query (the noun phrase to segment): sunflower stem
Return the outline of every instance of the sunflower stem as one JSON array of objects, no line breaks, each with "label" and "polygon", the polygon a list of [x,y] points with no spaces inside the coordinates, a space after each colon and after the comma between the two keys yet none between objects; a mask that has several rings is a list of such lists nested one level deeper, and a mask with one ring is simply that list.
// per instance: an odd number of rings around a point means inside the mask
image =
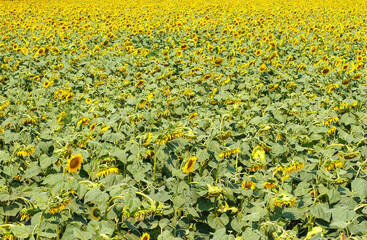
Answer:
[{"label": "sunflower stem", "polygon": [[154,158],[153,174],[152,179],[153,177],[153,184],[155,180],[156,169],[157,161],[157,154],[160,148],[160,146],[159,144],[157,151],[157,153],[155,153]]},{"label": "sunflower stem", "polygon": [[38,225],[37,230],[36,240],[40,239],[39,238],[39,234],[42,221],[42,218],[44,214],[45,210],[43,210],[40,217]]},{"label": "sunflower stem", "polygon": [[56,240],[59,240],[59,236],[60,232],[59,226],[57,223],[56,235],[57,233]]},{"label": "sunflower stem", "polygon": [[154,204],[155,201],[150,198],[150,197],[145,194],[141,192],[137,192],[139,191],[135,192],[135,193],[144,197],[149,201],[151,205],[155,205]]},{"label": "sunflower stem", "polygon": [[110,203],[114,200],[118,198],[124,199],[124,197],[119,195],[114,197],[113,197],[107,202],[104,216],[104,220],[107,220],[107,215],[110,209],[109,208]]},{"label": "sunflower stem", "polygon": [[15,226],[12,224],[2,224],[4,225],[0,225],[0,228],[3,228]]}]

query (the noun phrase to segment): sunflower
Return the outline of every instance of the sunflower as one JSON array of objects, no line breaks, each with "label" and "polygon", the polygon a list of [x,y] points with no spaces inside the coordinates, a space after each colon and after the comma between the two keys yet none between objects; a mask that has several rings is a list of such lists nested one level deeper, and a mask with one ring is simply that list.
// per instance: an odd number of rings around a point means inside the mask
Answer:
[{"label": "sunflower", "polygon": [[145,81],[143,80],[139,80],[135,85],[135,87],[141,87],[143,85]]},{"label": "sunflower", "polygon": [[110,168],[106,168],[102,170],[100,170],[97,174],[97,176],[100,177],[106,176],[112,173],[118,173],[119,171],[119,169],[115,167],[108,167]]},{"label": "sunflower", "polygon": [[49,81],[45,81],[43,84],[43,88],[47,88],[51,86],[53,84]]},{"label": "sunflower", "polygon": [[181,45],[180,48],[182,50],[186,50],[188,48],[188,44],[184,43],[186,44]]},{"label": "sunflower", "polygon": [[69,101],[73,99],[75,95],[73,94],[75,93],[70,93],[66,96],[66,100]]},{"label": "sunflower", "polygon": [[220,66],[223,62],[223,59],[220,57],[219,57],[215,59],[214,62],[216,66]]},{"label": "sunflower", "polygon": [[240,54],[244,54],[246,52],[246,48],[244,46],[241,50],[240,48]]},{"label": "sunflower", "polygon": [[111,126],[105,126],[107,127],[103,127],[100,132],[100,134],[102,134],[107,131],[107,130],[111,128]]},{"label": "sunflower", "polygon": [[254,190],[256,184],[252,181],[244,181],[241,186],[243,189],[250,189]]},{"label": "sunflower", "polygon": [[99,52],[100,50],[100,46],[99,45],[95,45],[95,46],[92,52],[94,54]]},{"label": "sunflower", "polygon": [[262,51],[260,49],[256,51],[255,54],[256,56],[260,56],[262,53]]},{"label": "sunflower", "polygon": [[330,73],[330,71],[331,71],[329,67],[325,67],[321,70],[321,74],[323,75],[326,75]]},{"label": "sunflower", "polygon": [[349,63],[347,63],[342,66],[342,71],[346,71],[349,67]]},{"label": "sunflower", "polygon": [[94,207],[91,212],[92,219],[93,217],[95,220],[99,220],[101,216],[101,211],[98,207]]},{"label": "sunflower", "polygon": [[264,187],[268,189],[274,188],[276,185],[276,183],[271,181],[268,181],[264,182]]},{"label": "sunflower", "polygon": [[78,121],[77,126],[81,125],[84,126],[91,121],[90,120],[88,117],[83,117],[82,119]]},{"label": "sunflower", "polygon": [[188,121],[190,121],[196,118],[198,115],[195,111],[194,113],[190,114],[189,118],[188,116]]},{"label": "sunflower", "polygon": [[141,238],[140,240],[150,240],[150,235],[148,233],[144,233]]},{"label": "sunflower", "polygon": [[89,98],[88,98],[84,101],[88,104],[92,102],[93,101]]},{"label": "sunflower", "polygon": [[335,126],[334,126],[328,130],[327,133],[330,135],[336,132],[336,130],[337,130]]},{"label": "sunflower", "polygon": [[109,44],[109,40],[107,39],[102,42],[102,46],[107,46]]},{"label": "sunflower", "polygon": [[94,131],[97,124],[98,123],[94,123],[90,126],[90,130],[93,131]]},{"label": "sunflower", "polygon": [[195,156],[190,158],[189,158],[186,163],[183,169],[183,173],[186,173],[187,174],[193,171],[194,165],[197,160],[197,157]]},{"label": "sunflower", "polygon": [[205,81],[212,77],[212,74],[208,73],[210,74],[205,74],[202,78],[203,81]]},{"label": "sunflower", "polygon": [[81,164],[83,160],[82,161],[82,156],[79,152],[79,154],[73,155],[67,160],[67,164],[66,169],[69,173],[74,173],[81,169]]},{"label": "sunflower", "polygon": [[28,55],[28,49],[26,48],[22,48],[21,50],[24,55]]},{"label": "sunflower", "polygon": [[45,53],[45,49],[44,48],[40,48],[39,50],[38,48],[37,54],[40,55],[44,53]]},{"label": "sunflower", "polygon": [[266,65],[264,64],[262,64],[259,69],[259,72],[262,73],[266,70]]}]

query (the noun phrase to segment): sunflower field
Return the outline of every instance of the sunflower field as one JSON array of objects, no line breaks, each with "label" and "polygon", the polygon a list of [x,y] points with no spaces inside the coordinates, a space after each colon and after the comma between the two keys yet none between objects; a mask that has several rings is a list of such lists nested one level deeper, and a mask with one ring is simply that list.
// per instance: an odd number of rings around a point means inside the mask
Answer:
[{"label": "sunflower field", "polygon": [[0,8],[0,238],[6,240],[74,239],[189,240],[228,240],[367,239],[367,2],[363,0],[309,0],[194,0],[174,1],[170,0],[12,1],[1,0]]}]

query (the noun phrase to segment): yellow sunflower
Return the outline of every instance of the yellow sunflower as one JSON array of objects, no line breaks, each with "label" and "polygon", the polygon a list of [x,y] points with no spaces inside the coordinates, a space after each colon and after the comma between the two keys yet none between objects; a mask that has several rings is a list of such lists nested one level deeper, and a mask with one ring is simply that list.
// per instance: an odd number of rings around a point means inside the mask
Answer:
[{"label": "yellow sunflower", "polygon": [[51,86],[53,84],[49,81],[45,81],[43,84],[43,88],[47,88]]},{"label": "yellow sunflower", "polygon": [[45,53],[45,49],[44,48],[40,48],[39,50],[38,48],[37,54],[40,55],[44,53]]},{"label": "yellow sunflower", "polygon": [[193,171],[194,165],[197,160],[197,157],[195,156],[190,158],[189,158],[185,165],[183,169],[183,173],[189,174],[188,173]]},{"label": "yellow sunflower", "polygon": [[262,73],[266,70],[266,65],[264,64],[262,64],[259,69],[259,72]]},{"label": "yellow sunflower", "polygon": [[97,124],[95,123],[94,123],[90,126],[90,130],[93,131],[94,131]]},{"label": "yellow sunflower", "polygon": [[144,83],[146,81],[143,80],[138,81],[135,85],[135,87],[141,87]]},{"label": "yellow sunflower", "polygon": [[326,75],[330,73],[330,71],[331,71],[329,67],[325,67],[321,70],[321,74],[323,75]]},{"label": "yellow sunflower", "polygon": [[73,155],[67,160],[67,164],[66,169],[69,173],[74,173],[81,169],[81,164],[83,160],[82,157],[83,156],[79,153],[80,154]]},{"label": "yellow sunflower", "polygon": [[181,45],[180,48],[182,50],[186,50],[188,48],[188,44],[184,43],[186,44]]},{"label": "yellow sunflower", "polygon": [[219,57],[215,59],[214,62],[216,66],[220,66],[223,62],[223,59],[220,57]]},{"label": "yellow sunflower", "polygon": [[148,233],[144,233],[141,238],[140,240],[150,240],[150,235]]}]

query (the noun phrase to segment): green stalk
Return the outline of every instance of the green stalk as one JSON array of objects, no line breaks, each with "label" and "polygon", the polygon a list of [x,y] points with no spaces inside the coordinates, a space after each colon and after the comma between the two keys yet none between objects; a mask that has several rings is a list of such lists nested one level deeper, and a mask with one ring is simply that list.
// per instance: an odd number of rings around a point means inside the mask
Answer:
[{"label": "green stalk", "polygon": [[153,174],[152,179],[153,177],[153,184],[155,180],[156,171],[157,161],[157,154],[160,148],[160,145],[157,150],[157,152],[154,157],[154,163],[153,170]]},{"label": "green stalk", "polygon": [[37,229],[37,233],[36,238],[38,240],[39,238],[40,227],[42,222],[42,218],[44,214],[45,210],[43,210],[41,214]]},{"label": "green stalk", "polygon": [[12,224],[2,224],[4,225],[0,225],[0,228],[3,228],[15,226]]},{"label": "green stalk", "polygon": [[134,192],[138,195],[140,195],[144,197],[149,201],[151,205],[154,205],[155,201],[150,198],[150,197],[145,194],[141,192]]},{"label": "green stalk", "polygon": [[119,198],[123,199],[125,197],[121,196],[116,196],[114,197],[113,197],[107,202],[105,211],[104,220],[107,220],[107,216],[109,209],[108,209],[111,202],[116,199]]},{"label": "green stalk", "polygon": [[177,233],[177,211],[175,207],[174,212],[174,237],[176,237]]}]

